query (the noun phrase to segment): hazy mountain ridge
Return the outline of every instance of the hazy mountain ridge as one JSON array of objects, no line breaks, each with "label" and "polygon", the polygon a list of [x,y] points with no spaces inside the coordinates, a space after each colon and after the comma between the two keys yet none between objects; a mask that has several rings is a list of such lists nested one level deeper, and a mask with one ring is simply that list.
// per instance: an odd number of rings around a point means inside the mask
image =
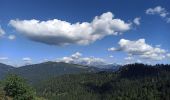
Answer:
[{"label": "hazy mountain ridge", "polygon": [[0,79],[2,79],[5,75],[6,74],[11,70],[15,68],[13,67],[12,66],[0,63]]},{"label": "hazy mountain ridge", "polygon": [[[50,77],[54,77],[59,75],[68,74],[86,73],[96,72],[100,71],[100,69],[93,67],[84,66],[82,65],[72,64],[61,62],[44,62],[44,63],[29,65],[22,66],[17,68],[13,67],[12,68],[7,66],[8,65],[3,64],[3,67],[1,69],[2,72],[6,72],[4,73],[0,73],[4,75],[1,76],[5,76],[7,74],[12,73],[20,75],[32,82],[33,81],[37,81],[49,78]],[[2,79],[3,77],[0,76]]]}]

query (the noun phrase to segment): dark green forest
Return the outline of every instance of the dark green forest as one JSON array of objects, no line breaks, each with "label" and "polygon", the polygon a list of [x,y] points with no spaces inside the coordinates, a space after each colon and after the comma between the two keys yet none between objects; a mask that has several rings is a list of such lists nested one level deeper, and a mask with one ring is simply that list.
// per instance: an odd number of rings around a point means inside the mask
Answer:
[{"label": "dark green forest", "polygon": [[[0,98],[4,98],[5,97],[9,99],[1,99],[4,100],[170,100],[170,65],[165,65],[161,64],[157,65],[132,64],[127,65],[121,66],[119,70],[117,71],[104,71],[89,73],[70,74],[66,74],[54,77],[55,78],[48,78],[45,80],[40,81],[33,84],[29,85],[29,79],[27,82],[23,80],[20,76],[15,75],[9,76],[3,80],[1,81],[0,94]],[[24,91],[25,92],[20,93],[20,94],[23,98],[18,99],[13,95],[8,95],[12,93],[8,91],[14,88],[17,89],[14,87],[16,87]],[[15,85],[10,86],[11,82],[14,82],[15,79]],[[16,95],[17,96],[18,96],[17,91],[13,91]],[[32,99],[26,99],[26,97],[30,97]],[[23,84],[21,85],[16,85],[18,84]]]}]

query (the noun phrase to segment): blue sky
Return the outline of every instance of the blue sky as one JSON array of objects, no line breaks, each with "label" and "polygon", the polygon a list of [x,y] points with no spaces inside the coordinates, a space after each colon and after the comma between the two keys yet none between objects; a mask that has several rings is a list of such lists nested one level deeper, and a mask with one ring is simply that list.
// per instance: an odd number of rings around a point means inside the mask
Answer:
[{"label": "blue sky", "polygon": [[[0,62],[15,65],[21,65],[26,62],[37,63],[44,61],[44,59],[53,60],[59,60],[63,61],[67,60],[72,61],[80,59],[84,61],[84,59],[91,58],[90,60],[100,61],[108,63],[127,63],[132,62],[165,63],[169,63],[170,59],[169,57],[170,45],[169,46],[170,40],[169,41],[170,33],[170,24],[168,21],[168,17],[170,20],[170,6],[169,8],[170,1],[166,0],[127,0],[129,1],[121,0],[0,0],[0,22],[1,30],[6,34],[0,35]],[[99,26],[92,27],[94,24],[91,22],[95,19],[95,15],[99,17],[103,15],[105,13],[107,18],[111,15],[115,17],[109,20],[112,20],[114,25],[110,26],[110,30],[114,31],[112,35],[105,30],[102,34],[97,30],[101,30]],[[70,23],[69,31],[59,35],[58,37],[59,31],[55,28],[59,27],[62,22]],[[86,29],[78,27],[84,22],[86,22],[91,25],[85,27],[91,28],[93,32],[89,32],[89,35],[85,39],[85,35],[87,35]],[[29,25],[33,19],[40,22],[37,22],[39,29],[33,26],[32,23],[29,31],[26,30],[29,29]],[[96,33],[99,37],[91,41],[90,35],[93,37]],[[55,23],[54,19],[62,21],[56,25],[51,24],[53,22]],[[138,22],[140,25],[136,24],[134,21],[135,18],[139,18]],[[73,24],[77,23],[78,22],[81,24],[73,28]],[[119,25],[119,21],[117,19],[123,21],[123,26]],[[79,57],[75,59],[72,56],[77,53]],[[55,33],[54,38],[50,37],[51,32]],[[60,31],[68,30],[64,23],[63,30]],[[116,48],[116,50],[107,50],[112,47]],[[145,41],[141,43],[138,39],[144,39]],[[73,33],[71,37],[68,36],[69,32]],[[55,43],[49,43],[53,38]],[[41,25],[42,20],[46,26]],[[120,43],[121,39],[127,40]],[[66,42],[69,45],[61,45]],[[126,46],[122,45],[125,41]],[[88,43],[84,44],[86,39]],[[23,24],[24,19],[27,21]],[[47,21],[51,21],[50,25]],[[115,34],[118,30],[118,35]],[[46,36],[42,37],[43,33]],[[107,25],[101,24],[105,27]],[[125,47],[129,45],[129,48]],[[106,22],[105,24],[110,25]],[[53,28],[48,28],[50,27],[55,27]],[[142,50],[140,46],[143,48]],[[35,36],[34,31],[36,34]]]}]

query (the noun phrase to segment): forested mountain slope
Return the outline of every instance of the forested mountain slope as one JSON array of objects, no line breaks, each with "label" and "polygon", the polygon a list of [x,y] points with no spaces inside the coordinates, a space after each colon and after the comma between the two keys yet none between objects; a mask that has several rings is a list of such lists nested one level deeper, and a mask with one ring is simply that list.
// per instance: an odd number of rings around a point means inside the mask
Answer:
[{"label": "forested mountain slope", "polygon": [[67,75],[59,76],[43,82],[41,82],[36,86],[35,84],[35,88],[36,88],[39,95],[49,99],[50,100],[104,100],[170,100],[170,65],[157,65],[153,66],[141,64],[130,64],[132,65],[128,65],[122,66],[122,67],[119,71],[115,72],[107,72],[91,73],[87,74]]},{"label": "forested mountain slope", "polygon": [[56,76],[67,74],[71,74],[86,73],[96,72],[100,70],[99,69],[94,67],[89,67],[75,64],[71,64],[60,62],[47,62],[38,64],[24,66],[17,68],[16,68],[10,71],[9,73],[12,73],[17,74],[27,79],[28,81],[32,82],[36,82],[41,80],[45,80]]},{"label": "forested mountain slope", "polygon": [[4,77],[6,74],[7,73],[11,70],[15,68],[9,65],[7,65],[0,63],[0,79],[4,78]]}]

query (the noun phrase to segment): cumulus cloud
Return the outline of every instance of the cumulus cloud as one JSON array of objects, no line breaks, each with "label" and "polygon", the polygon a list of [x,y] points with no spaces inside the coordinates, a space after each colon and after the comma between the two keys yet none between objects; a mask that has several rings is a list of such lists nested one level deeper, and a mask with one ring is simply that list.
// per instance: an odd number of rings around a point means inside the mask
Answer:
[{"label": "cumulus cloud", "polygon": [[167,51],[158,47],[154,46],[156,47],[154,47],[150,45],[145,42],[145,39],[141,39],[134,41],[123,39],[121,39],[118,44],[119,44],[120,47],[116,49],[110,50],[113,51],[123,51],[127,53],[129,53],[127,54],[133,56],[135,55],[140,57],[141,58],[146,59],[157,60],[161,60],[165,58],[167,53]]},{"label": "cumulus cloud", "polygon": [[67,56],[62,58],[56,61],[58,61],[67,63],[71,63],[85,65],[94,65],[92,66],[96,65],[100,65],[105,64],[105,60],[101,58],[89,57],[82,57],[82,54],[78,52],[75,53],[70,56]]},{"label": "cumulus cloud", "polygon": [[163,18],[167,21],[168,24],[170,22],[169,18],[170,20],[170,17],[168,17],[169,13],[166,9],[160,6],[156,6],[155,8],[150,8],[146,10],[146,14],[153,15],[158,15]]},{"label": "cumulus cloud", "polygon": [[82,55],[81,53],[77,52],[73,54],[72,53],[71,58],[76,59],[80,58]]},{"label": "cumulus cloud", "polygon": [[15,40],[16,38],[16,36],[14,35],[9,35],[8,38],[10,40]]},{"label": "cumulus cloud", "polygon": [[140,25],[140,21],[141,19],[142,18],[138,17],[133,20],[134,24],[139,25]]},{"label": "cumulus cloud", "polygon": [[1,26],[0,27],[0,37],[2,37],[5,33],[5,31],[3,30]]},{"label": "cumulus cloud", "polygon": [[73,44],[86,45],[95,41],[101,39],[106,36],[111,35],[117,35],[131,29],[131,24],[124,21],[123,20],[114,18],[114,15],[110,12],[105,12],[107,13],[103,13],[101,16],[97,16],[90,22],[81,22],[83,23],[78,22],[73,24],[66,21],[64,21],[56,19],[44,21],[40,21],[35,19],[29,20],[12,20],[8,23],[13,27],[18,31],[27,37],[31,40],[48,44],[55,45],[66,45]]}]

